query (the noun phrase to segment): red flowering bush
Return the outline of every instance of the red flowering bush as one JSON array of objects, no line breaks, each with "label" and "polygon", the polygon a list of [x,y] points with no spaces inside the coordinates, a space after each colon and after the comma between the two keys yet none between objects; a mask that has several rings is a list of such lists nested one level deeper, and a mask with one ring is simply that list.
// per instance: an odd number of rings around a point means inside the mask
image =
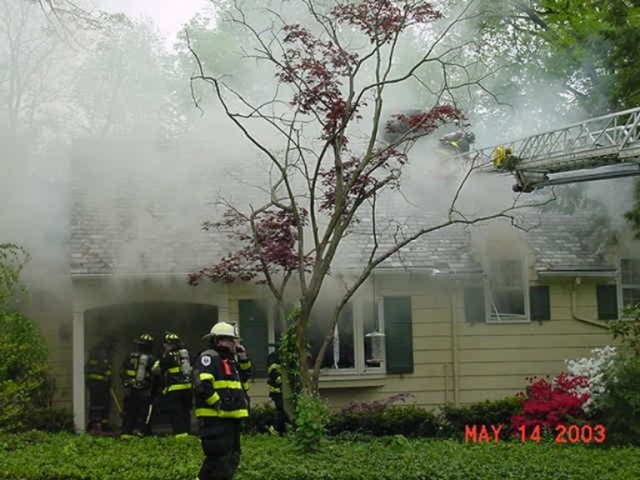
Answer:
[{"label": "red flowering bush", "polygon": [[561,423],[574,423],[578,420],[584,420],[585,414],[582,407],[589,397],[588,393],[580,394],[576,392],[577,388],[584,387],[589,383],[586,376],[575,376],[566,372],[557,375],[551,383],[543,378],[527,377],[530,383],[525,393],[519,395],[524,397],[522,412],[511,417],[511,426],[514,431],[519,427],[523,425],[527,427],[540,426],[552,429]]}]

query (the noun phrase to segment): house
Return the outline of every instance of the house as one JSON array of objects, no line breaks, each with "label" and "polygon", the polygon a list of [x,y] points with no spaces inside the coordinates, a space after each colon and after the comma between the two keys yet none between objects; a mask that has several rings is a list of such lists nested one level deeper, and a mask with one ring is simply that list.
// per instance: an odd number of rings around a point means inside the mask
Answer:
[{"label": "house", "polygon": [[[566,359],[586,355],[592,348],[610,343],[607,321],[618,317],[621,305],[636,301],[640,292],[640,248],[630,240],[622,247],[604,249],[588,214],[565,215],[546,213],[523,217],[520,230],[498,220],[484,226],[455,225],[420,238],[380,264],[350,302],[339,320],[336,336],[323,361],[321,391],[334,405],[384,398],[399,392],[409,393],[416,404],[432,408],[447,402],[464,403],[513,395],[526,385],[525,377],[559,373]],[[265,377],[268,346],[279,334],[266,290],[253,284],[203,284],[195,288],[187,285],[186,274],[216,259],[234,246],[226,239],[200,230],[201,219],[186,214],[198,199],[183,191],[185,198],[169,197],[161,184],[139,193],[126,175],[116,181],[88,183],[85,179],[105,177],[114,163],[104,162],[74,171],[71,229],[71,276],[72,322],[69,334],[50,337],[52,352],[70,352],[70,366],[58,370],[61,384],[72,382],[72,396],[62,400],[73,405],[77,428],[85,426],[84,362],[87,350],[106,334],[119,340],[114,358],[117,366],[132,347],[131,341],[144,330],[158,336],[166,329],[175,330],[195,352],[201,347],[200,338],[217,320],[235,322],[254,361],[257,379],[251,389],[254,405],[267,400]],[[364,217],[351,228],[340,249],[325,290],[314,313],[316,326],[340,289],[364,264],[373,245],[371,221]],[[430,221],[424,213],[406,208],[401,215],[379,216],[376,227],[380,249]],[[311,348],[316,349],[325,331],[319,327],[310,331]]]}]

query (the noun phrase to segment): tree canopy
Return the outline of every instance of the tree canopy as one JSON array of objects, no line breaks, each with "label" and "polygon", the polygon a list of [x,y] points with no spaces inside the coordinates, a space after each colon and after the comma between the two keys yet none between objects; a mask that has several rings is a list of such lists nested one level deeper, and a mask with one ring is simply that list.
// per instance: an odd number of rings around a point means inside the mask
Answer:
[{"label": "tree canopy", "polygon": [[[254,281],[265,284],[277,305],[279,319],[285,319],[286,288],[294,288],[296,306],[289,328],[295,332],[300,366],[307,362],[307,332],[312,323],[312,312],[335,260],[337,251],[352,226],[364,217],[369,217],[376,238],[376,207],[385,203],[385,193],[400,188],[402,174],[411,159],[410,152],[415,143],[450,122],[462,129],[467,117],[455,101],[471,89],[489,92],[485,82],[492,72],[477,68],[477,60],[465,50],[473,43],[463,30],[478,17],[469,5],[447,11],[448,19],[433,3],[404,0],[399,2],[366,0],[332,3],[303,0],[281,3],[287,7],[279,10],[236,2],[229,19],[245,31],[245,46],[253,61],[268,65],[275,81],[262,80],[273,92],[252,103],[255,93],[246,94],[218,72],[209,73],[194,44],[187,44],[200,70],[191,81],[208,83],[229,121],[241,131],[246,139],[270,164],[270,177],[263,189],[265,197],[245,210],[229,201],[224,219],[204,225],[231,234],[239,248],[215,263],[204,267],[189,277],[194,286],[204,279],[223,282]],[[459,204],[461,192],[475,166],[470,160],[457,188],[451,189],[451,203],[442,221],[424,225],[412,234],[397,235],[393,246],[377,244],[365,254],[367,261],[340,293],[331,314],[323,344],[316,356],[313,375],[301,368],[301,380],[305,391],[316,391],[321,364],[343,307],[379,264],[422,235],[457,224],[469,225],[499,217],[509,217],[509,211],[520,206],[516,198],[487,213],[464,214]],[[415,80],[425,88],[417,109],[397,111],[396,97],[402,94],[402,87]],[[409,60],[397,61],[401,43],[419,36],[422,46]]]}]

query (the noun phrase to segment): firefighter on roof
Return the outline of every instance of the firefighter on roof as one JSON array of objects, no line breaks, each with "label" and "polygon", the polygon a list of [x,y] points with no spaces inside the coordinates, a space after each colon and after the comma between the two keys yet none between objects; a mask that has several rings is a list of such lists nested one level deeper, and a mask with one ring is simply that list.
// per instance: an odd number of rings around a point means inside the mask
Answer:
[{"label": "firefighter on roof", "polygon": [[161,358],[155,362],[152,372],[160,377],[162,386],[162,395],[169,412],[173,433],[177,437],[183,437],[188,435],[190,430],[192,404],[193,400],[192,393],[192,369],[189,351],[185,348],[178,335],[172,332],[165,332],[162,341],[163,352]]},{"label": "firefighter on roof", "polygon": [[121,438],[130,438],[134,436],[142,436],[150,432],[149,427],[152,410],[152,367],[156,359],[152,355],[154,339],[149,333],[142,333],[134,342],[136,348],[125,360],[122,367],[121,376],[124,391],[123,414],[121,433]]},{"label": "firefighter on roof", "polygon": [[440,138],[439,140],[440,144],[453,154],[460,154],[469,152],[472,144],[475,142],[475,134],[471,132],[468,132],[462,129],[459,129]]},{"label": "firefighter on roof", "polygon": [[194,364],[193,378],[195,394],[196,416],[199,422],[199,433],[205,457],[197,478],[201,480],[231,480],[240,462],[240,438],[241,420],[249,416],[249,405],[247,391],[252,367],[245,348],[240,343],[234,326],[225,322],[215,323],[205,338],[209,348],[200,353]]}]

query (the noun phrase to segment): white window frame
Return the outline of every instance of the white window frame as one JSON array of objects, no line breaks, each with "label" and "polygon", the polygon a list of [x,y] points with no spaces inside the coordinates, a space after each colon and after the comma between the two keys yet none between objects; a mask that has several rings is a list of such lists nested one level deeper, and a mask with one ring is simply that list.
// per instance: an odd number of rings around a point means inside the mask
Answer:
[{"label": "white window frame", "polygon": [[[354,341],[354,367],[346,368],[321,368],[321,378],[341,376],[350,376],[379,375],[386,372],[386,348],[383,340],[382,351],[382,360],[380,366],[367,366],[365,356],[365,346],[364,317],[366,310],[364,307],[364,302],[372,301],[369,299],[360,298],[351,300],[352,310],[353,331]],[[377,312],[378,327],[383,334],[384,332],[384,320],[383,297],[376,297],[375,301]]]},{"label": "white window frame", "polygon": [[619,260],[619,265],[618,272],[619,270],[618,281],[618,302],[619,318],[631,318],[624,314],[626,305],[624,303],[624,289],[636,289],[640,291],[640,283],[624,283],[624,279],[623,270],[622,266],[624,261],[639,262],[640,264],[640,258],[634,257],[621,257]]},{"label": "white window frame", "polygon": [[[506,258],[497,260],[493,259],[488,262],[488,271],[485,276],[484,286],[485,306],[485,322],[491,324],[526,323],[530,323],[530,304],[529,293],[528,274],[525,261],[521,258]],[[516,261],[520,264],[521,282],[522,295],[524,304],[524,314],[504,314],[494,313],[493,306],[494,304],[491,283],[491,272],[495,269],[491,268],[497,263],[502,262],[513,262]]]}]

